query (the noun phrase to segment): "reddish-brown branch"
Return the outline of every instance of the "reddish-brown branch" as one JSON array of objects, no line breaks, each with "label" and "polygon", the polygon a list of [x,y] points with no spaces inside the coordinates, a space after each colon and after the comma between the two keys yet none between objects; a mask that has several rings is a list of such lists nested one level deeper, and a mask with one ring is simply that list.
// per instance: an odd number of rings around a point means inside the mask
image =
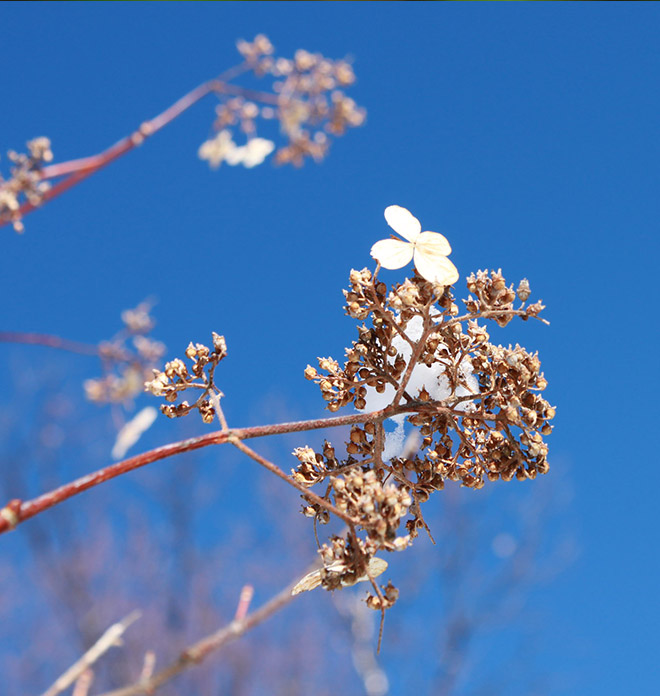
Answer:
[{"label": "reddish-brown branch", "polygon": [[336,516],[349,525],[353,525],[357,522],[348,515],[335,507],[328,501],[318,495],[286,474],[274,464],[257,453],[252,449],[243,444],[239,439],[234,436],[228,440],[241,451],[260,464],[270,472],[281,478],[301,492],[309,501],[317,504]]},{"label": "reddish-brown branch", "polygon": [[12,332],[0,331],[0,343],[15,343],[46,346],[50,348],[58,349],[83,355],[98,356],[98,347],[94,345],[82,343],[65,339],[55,335],[43,334],[38,333]]},{"label": "reddish-brown branch", "polygon": [[[29,501],[13,500],[0,510],[0,534],[12,529],[22,522],[84,491],[128,472],[159,460],[212,445],[228,443],[231,438],[242,440],[278,434],[307,431],[370,422],[377,422],[395,415],[416,410],[419,405],[410,403],[401,406],[364,414],[360,413],[335,417],[222,431],[217,431],[160,447],[103,468],[66,484]],[[290,482],[290,477],[283,475]]]},{"label": "reddish-brown branch", "polygon": [[23,217],[77,184],[144,142],[146,138],[154,134],[210,93],[245,94],[270,104],[277,101],[277,96],[253,92],[239,86],[227,84],[224,80],[230,79],[244,70],[244,63],[227,71],[217,78],[203,83],[178,100],[155,118],[145,122],[134,132],[116,143],[106,150],[96,155],[46,166],[41,171],[41,180],[48,180],[64,176],[67,177],[54,185],[42,195],[38,203],[26,202],[22,204],[17,212],[0,218],[0,227],[12,222],[18,217]]}]

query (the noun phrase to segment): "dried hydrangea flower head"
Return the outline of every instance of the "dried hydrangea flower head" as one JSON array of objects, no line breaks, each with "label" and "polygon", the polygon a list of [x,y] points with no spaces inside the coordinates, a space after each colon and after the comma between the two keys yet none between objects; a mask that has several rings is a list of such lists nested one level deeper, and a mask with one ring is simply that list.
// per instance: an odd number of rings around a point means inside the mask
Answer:
[{"label": "dried hydrangea flower head", "polygon": [[[399,591],[390,583],[378,586],[374,579],[387,568],[382,552],[404,552],[427,526],[422,511],[424,504],[450,481],[477,491],[490,482],[532,479],[548,471],[548,448],[543,438],[551,433],[555,410],[540,394],[547,386],[538,355],[518,346],[494,345],[481,319],[505,326],[514,318],[536,318],[544,308],[542,302],[527,303],[531,292],[528,280],[522,280],[517,289],[507,284],[501,271],[480,271],[467,277],[466,313],[461,314],[451,288],[459,273],[447,257],[452,248],[441,234],[421,231],[421,224],[408,210],[394,205],[385,210],[386,221],[406,240],[383,240],[374,245],[372,254],[384,268],[400,268],[414,258],[417,274],[389,287],[371,269],[351,270],[345,312],[358,321],[356,340],[347,349],[344,365],[330,357],[319,358],[319,367],[306,366],[304,377],[317,383],[331,413],[350,406],[358,413],[337,417],[325,426],[350,426],[344,448],[326,441],[320,451],[304,445],[293,451],[297,462],[288,479],[302,494],[302,514],[318,525],[326,525],[334,514],[348,526],[345,535],[332,535],[318,548],[323,567],[306,575],[294,588],[294,594],[321,586],[331,591],[368,579],[373,589],[366,606],[383,612],[395,603]],[[212,377],[204,379],[200,365],[194,371],[194,380],[181,360],[172,362],[145,387],[170,402],[163,410],[169,416],[185,415],[193,406],[172,403],[188,388],[203,389],[201,415],[210,422],[209,394],[214,388]],[[226,351],[223,340],[214,334],[214,367]],[[208,349],[189,346],[188,359],[201,352],[208,358]],[[312,421],[314,428],[323,427],[326,421]],[[384,427],[393,421],[396,429]],[[285,476],[274,464],[278,476]]]},{"label": "dried hydrangea flower head", "polygon": [[376,242],[371,249],[371,254],[385,269],[400,269],[414,259],[415,267],[422,277],[429,281],[445,286],[454,284],[460,278],[457,269],[447,257],[451,252],[451,247],[443,234],[427,231],[422,232],[420,221],[406,209],[395,204],[386,208],[384,214],[388,225],[406,241],[393,238]]}]

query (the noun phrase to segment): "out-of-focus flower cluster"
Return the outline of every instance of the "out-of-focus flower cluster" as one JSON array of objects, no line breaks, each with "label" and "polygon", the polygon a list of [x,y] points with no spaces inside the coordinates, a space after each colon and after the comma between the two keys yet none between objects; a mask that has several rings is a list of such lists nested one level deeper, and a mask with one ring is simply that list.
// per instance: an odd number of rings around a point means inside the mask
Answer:
[{"label": "out-of-focus flower cluster", "polygon": [[[261,163],[274,149],[276,163],[301,166],[307,157],[319,162],[326,155],[329,145],[329,135],[342,136],[348,128],[363,125],[367,113],[345,94],[344,89],[352,85],[356,79],[351,64],[344,60],[331,60],[319,54],[313,54],[301,49],[291,59],[275,56],[275,49],[265,35],[259,35],[251,42],[240,40],[237,47],[245,62],[243,66],[258,78],[270,77],[273,81],[268,91],[250,89],[219,81],[216,90],[221,103],[217,106],[214,127],[217,134],[202,144],[199,150],[200,158],[208,161],[211,168],[217,168],[223,162],[232,165],[242,164],[249,168]],[[277,147],[274,141],[256,136],[258,118],[278,122],[280,132],[285,141]],[[237,145],[234,141],[232,129],[237,127],[247,138],[246,145]]]},{"label": "out-of-focus flower cluster", "polygon": [[[341,562],[344,573],[362,574],[377,552],[406,549],[425,525],[421,506],[449,480],[477,490],[488,481],[528,480],[548,471],[546,436],[551,433],[555,409],[540,395],[547,385],[538,357],[518,345],[505,347],[491,343],[489,333],[479,320],[491,320],[504,327],[516,316],[524,320],[540,315],[542,303],[526,304],[531,291],[525,279],[515,292],[499,271],[468,276],[467,314],[461,315],[450,288],[426,280],[418,274],[389,288],[367,269],[350,273],[350,287],[345,293],[347,314],[360,321],[357,339],[347,351],[343,367],[333,358],[319,358],[319,368],[306,367],[305,377],[316,382],[331,412],[351,404],[359,411],[376,412],[372,421],[352,426],[343,458],[328,441],[320,454],[306,446],[295,451],[299,464],[292,472],[293,479],[307,487],[323,485],[325,500],[350,518],[365,538],[350,536],[343,546],[335,539],[320,550],[325,568]],[[396,588],[388,584],[367,599],[370,607],[385,609],[396,599]],[[327,522],[328,509],[306,498],[302,513],[318,521]],[[404,425],[416,433],[420,446],[405,447]],[[330,572],[319,583],[330,590],[337,585],[337,578]],[[346,544],[353,549],[358,539],[361,552],[347,555]],[[389,418],[397,424],[394,432],[386,430],[384,424]]]},{"label": "out-of-focus flower cluster", "polygon": [[9,179],[4,179],[0,173],[0,219],[5,218],[11,221],[15,231],[21,233],[24,229],[20,213],[22,199],[37,206],[41,201],[44,194],[50,187],[49,183],[41,180],[41,171],[44,165],[52,161],[53,157],[50,140],[45,137],[39,137],[27,142],[28,153],[17,153],[13,151],[8,151],[8,158],[12,163]]},{"label": "out-of-focus flower cluster", "polygon": [[143,391],[145,381],[152,373],[153,368],[160,362],[165,351],[164,345],[148,336],[156,324],[150,314],[151,306],[146,301],[133,309],[126,310],[120,315],[124,326],[112,339],[103,342],[98,346],[104,374],[99,378],[86,380],[84,386],[87,398],[99,404],[114,403],[127,404]]},{"label": "out-of-focus flower cluster", "polygon": [[[144,390],[165,399],[168,403],[161,405],[161,412],[171,418],[185,416],[193,410],[198,410],[205,424],[212,422],[216,415],[217,400],[222,394],[214,384],[214,371],[218,364],[228,353],[224,337],[212,332],[213,349],[199,343],[190,343],[185,352],[185,356],[191,363],[190,369],[183,360],[176,358],[166,364],[163,370],[154,369],[152,378],[144,383]],[[192,404],[185,400],[174,404],[183,392],[191,389],[202,392]]]}]

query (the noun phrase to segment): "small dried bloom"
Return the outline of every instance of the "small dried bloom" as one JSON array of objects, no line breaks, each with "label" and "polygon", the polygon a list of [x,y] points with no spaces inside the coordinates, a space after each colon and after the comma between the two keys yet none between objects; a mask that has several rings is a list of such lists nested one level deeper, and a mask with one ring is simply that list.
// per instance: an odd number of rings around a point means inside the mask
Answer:
[{"label": "small dried bloom", "polygon": [[[161,405],[161,412],[171,418],[183,416],[196,409],[199,413],[204,423],[212,423],[216,415],[216,406],[222,394],[214,382],[214,372],[218,364],[227,354],[225,338],[216,333],[212,332],[213,350],[202,344],[189,343],[184,355],[191,361],[190,369],[182,359],[176,358],[166,363],[164,370],[153,370],[153,378],[144,383],[144,390],[156,396],[164,397],[168,404]],[[188,390],[198,390],[202,393],[191,406],[186,400],[178,404],[173,404],[183,392]]]},{"label": "small dried bloom", "polygon": [[44,162],[50,162],[53,160],[53,156],[50,139],[44,136],[33,139],[32,141],[28,141],[27,145],[31,156],[35,161]]},{"label": "small dried bloom", "polygon": [[371,609],[380,611],[391,608],[397,600],[399,595],[399,591],[390,581],[387,586],[383,587],[382,597],[369,594],[366,601],[367,606]]},{"label": "small dried bloom", "polygon": [[236,45],[239,52],[249,64],[255,65],[263,57],[271,55],[274,51],[274,47],[266,36],[259,33],[251,43],[242,39],[238,40]]},{"label": "small dried bloom", "polygon": [[139,305],[135,308],[122,311],[121,316],[122,321],[130,332],[136,334],[145,334],[150,332],[155,326],[155,321],[150,315],[151,306],[147,301]]},{"label": "small dried bloom", "polygon": [[521,280],[517,289],[516,293],[519,300],[525,303],[531,294],[531,291],[529,282],[526,278]]},{"label": "small dried bloom", "polygon": [[26,202],[37,207],[43,200],[43,196],[50,188],[49,182],[42,180],[42,167],[53,159],[50,140],[45,137],[39,137],[27,142],[28,154],[9,151],[8,158],[12,163],[9,180],[4,180],[0,175],[0,221],[11,222],[16,232],[20,233],[24,231],[20,213],[21,203]]}]

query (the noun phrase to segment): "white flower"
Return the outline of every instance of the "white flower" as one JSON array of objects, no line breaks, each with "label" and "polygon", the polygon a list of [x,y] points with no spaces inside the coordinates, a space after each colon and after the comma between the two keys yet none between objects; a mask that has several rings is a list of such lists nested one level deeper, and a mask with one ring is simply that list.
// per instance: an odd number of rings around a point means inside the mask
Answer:
[{"label": "white flower", "polygon": [[224,160],[231,164],[237,164],[234,160],[236,156],[236,151],[240,150],[233,141],[229,130],[223,129],[213,138],[204,142],[200,147],[198,151],[198,155],[200,159],[208,161],[209,165],[212,169],[217,169]]},{"label": "white flower", "polygon": [[427,231],[422,232],[420,222],[406,209],[400,206],[394,205],[387,207],[384,212],[385,218],[390,227],[407,241],[395,239],[382,240],[372,245],[371,254],[385,269],[398,269],[409,263],[413,258],[416,269],[426,280],[447,286],[455,283],[459,277],[457,269],[447,257],[451,252],[451,247],[443,234]]},{"label": "white flower", "polygon": [[247,168],[251,168],[262,163],[265,159],[275,148],[275,143],[266,139],[258,137],[254,137],[248,141],[247,145],[237,149],[242,150],[242,154],[241,163]]},{"label": "white flower", "polygon": [[275,143],[267,139],[256,137],[249,140],[246,145],[238,146],[233,142],[230,131],[226,129],[221,131],[212,139],[205,141],[198,150],[198,156],[202,159],[208,161],[211,168],[217,169],[223,161],[232,166],[242,164],[248,169],[263,163],[265,159],[275,148]]}]

